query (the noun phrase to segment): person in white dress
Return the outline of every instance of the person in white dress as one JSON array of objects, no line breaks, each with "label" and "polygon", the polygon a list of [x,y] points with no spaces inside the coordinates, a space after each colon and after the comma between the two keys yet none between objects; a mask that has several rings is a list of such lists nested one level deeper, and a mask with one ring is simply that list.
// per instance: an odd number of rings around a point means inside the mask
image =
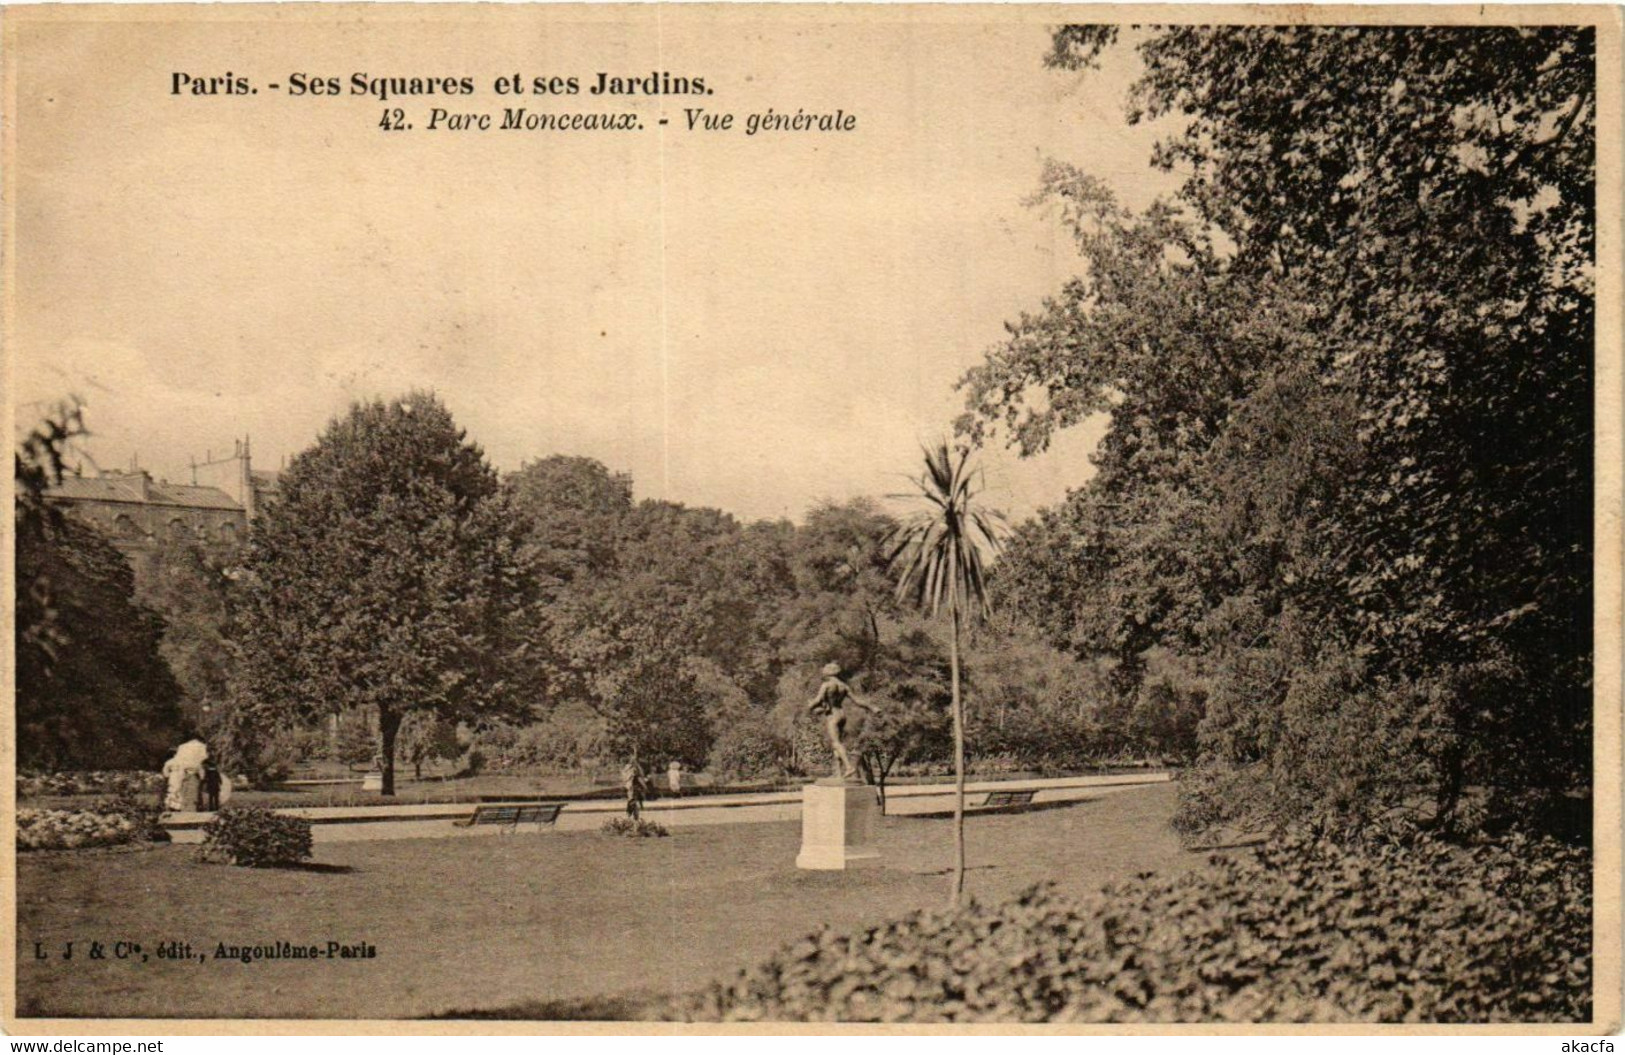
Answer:
[{"label": "person in white dress", "polygon": [[193,811],[197,809],[203,774],[203,764],[208,756],[207,746],[201,740],[193,739],[179,746],[174,756],[165,763],[162,770],[168,784],[164,807],[171,811]]}]

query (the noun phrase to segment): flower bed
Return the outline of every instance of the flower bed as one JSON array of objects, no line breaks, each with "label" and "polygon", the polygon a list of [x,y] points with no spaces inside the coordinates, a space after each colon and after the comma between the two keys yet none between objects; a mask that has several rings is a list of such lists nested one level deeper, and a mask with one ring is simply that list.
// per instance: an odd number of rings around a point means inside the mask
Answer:
[{"label": "flower bed", "polygon": [[19,776],[17,780],[17,795],[19,799],[36,798],[45,796],[98,795],[127,795],[155,797],[166,782],[162,774],[143,771],[73,771]]},{"label": "flower bed", "polygon": [[102,812],[87,810],[45,810],[24,808],[17,811],[17,846],[20,851],[72,849],[118,845],[147,840],[148,831],[138,818],[122,812]]},{"label": "flower bed", "polygon": [[629,817],[614,817],[605,821],[600,828],[601,834],[634,838],[660,838],[669,836],[668,830],[657,822],[641,819],[634,820]]}]

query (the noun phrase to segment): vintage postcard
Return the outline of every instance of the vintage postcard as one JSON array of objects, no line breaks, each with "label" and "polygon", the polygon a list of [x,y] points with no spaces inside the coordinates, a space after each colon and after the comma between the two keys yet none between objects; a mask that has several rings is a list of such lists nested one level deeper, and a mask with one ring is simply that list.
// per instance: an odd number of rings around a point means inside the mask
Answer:
[{"label": "vintage postcard", "polygon": [[91,5],[4,8],[4,400],[16,451],[6,561],[4,1029],[24,1033],[743,1031],[995,1026],[1041,1032],[1492,1030],[1595,1038],[1620,1026],[1620,10],[1602,7],[1163,7],[980,5]]}]

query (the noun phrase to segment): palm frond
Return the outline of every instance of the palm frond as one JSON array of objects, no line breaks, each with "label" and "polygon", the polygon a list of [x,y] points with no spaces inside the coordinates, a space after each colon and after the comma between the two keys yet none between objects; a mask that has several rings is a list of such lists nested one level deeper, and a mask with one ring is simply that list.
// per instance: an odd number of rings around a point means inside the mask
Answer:
[{"label": "palm frond", "polygon": [[980,508],[975,501],[981,490],[981,474],[969,467],[969,450],[952,451],[945,441],[924,450],[925,471],[915,480],[916,490],[909,497],[929,505],[900,523],[887,543],[888,561],[898,579],[897,597],[936,614],[945,603],[981,611],[991,610],[986,573],[987,559],[1001,548],[1006,521],[999,511]]}]

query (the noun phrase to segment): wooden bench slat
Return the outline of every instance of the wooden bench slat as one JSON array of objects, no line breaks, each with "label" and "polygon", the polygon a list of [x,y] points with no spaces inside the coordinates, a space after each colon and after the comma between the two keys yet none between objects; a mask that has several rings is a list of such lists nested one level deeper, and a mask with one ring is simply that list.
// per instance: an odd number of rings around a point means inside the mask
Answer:
[{"label": "wooden bench slat", "polygon": [[545,824],[555,824],[565,804],[539,804],[531,806],[497,806],[485,805],[477,806],[473,814],[467,818],[453,822],[455,826],[464,827],[495,824],[515,828],[524,823],[535,823],[539,827]]},{"label": "wooden bench slat", "polygon": [[986,807],[1028,805],[1032,803],[1036,789],[1016,791],[999,791],[989,792],[982,805]]}]

